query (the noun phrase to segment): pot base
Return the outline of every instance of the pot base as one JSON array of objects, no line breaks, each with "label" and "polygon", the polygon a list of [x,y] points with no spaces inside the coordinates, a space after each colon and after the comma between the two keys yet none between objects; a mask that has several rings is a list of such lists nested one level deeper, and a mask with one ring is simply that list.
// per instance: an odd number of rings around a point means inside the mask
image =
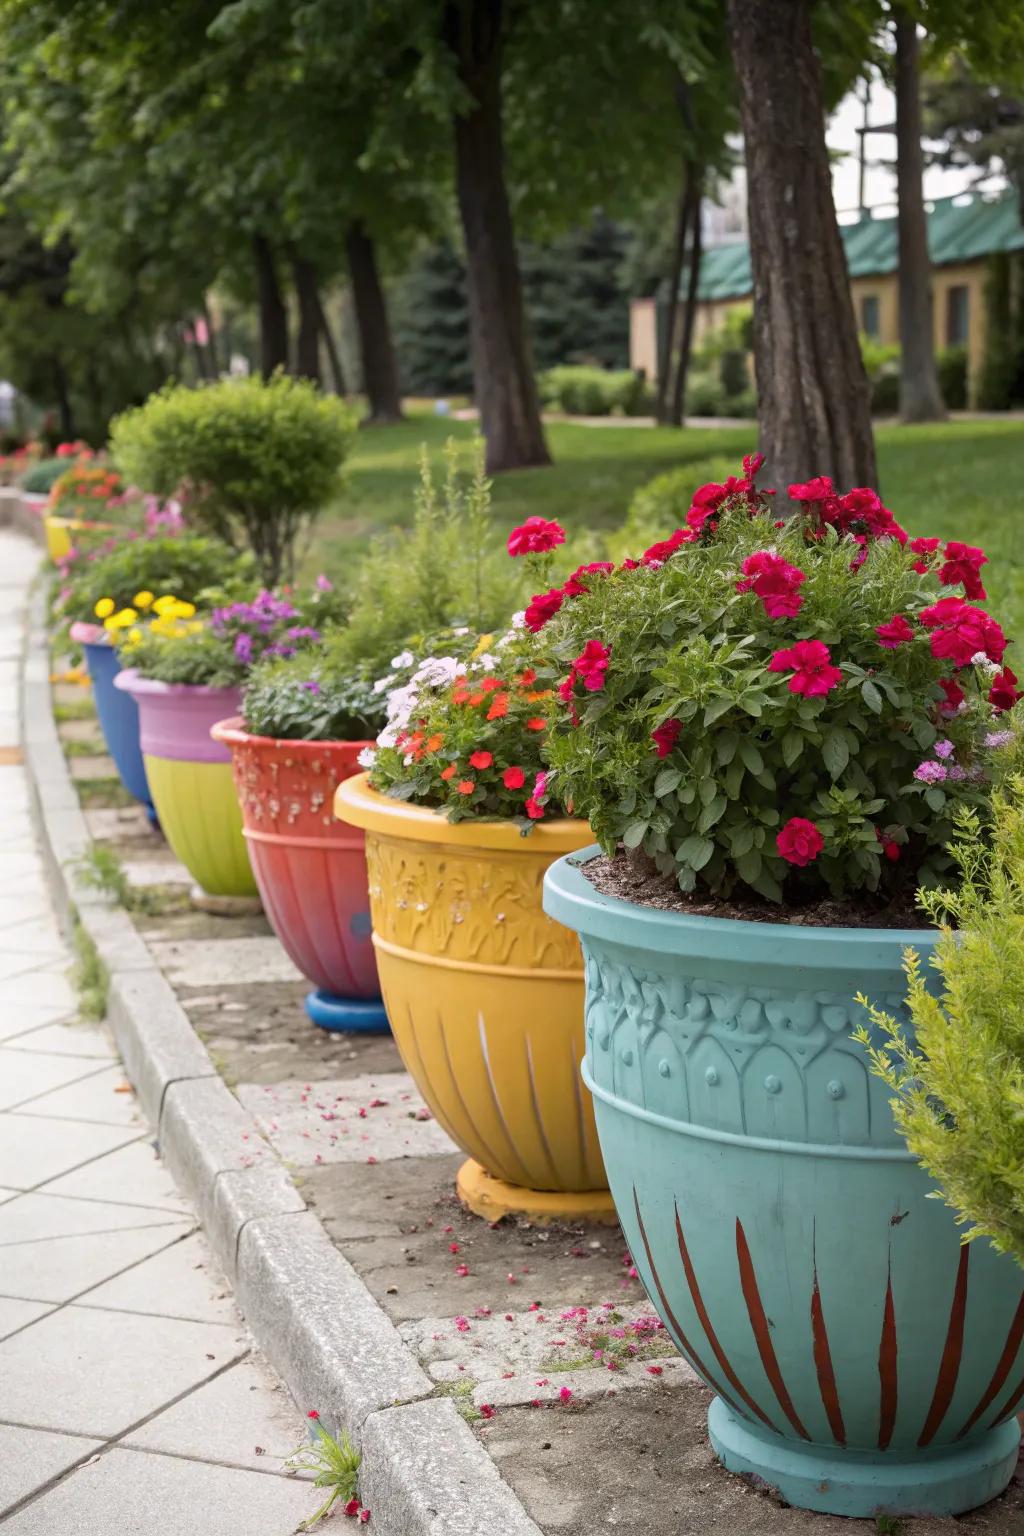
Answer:
[{"label": "pot base", "polygon": [[968,1442],[926,1451],[909,1451],[903,1460],[898,1449],[887,1452],[833,1450],[768,1434],[733,1412],[719,1397],[709,1409],[708,1426],[712,1447],[726,1469],[773,1488],[788,1505],[846,1517],[870,1518],[882,1514],[901,1516],[945,1516],[963,1513],[989,1501],[1005,1491],[1017,1463],[1021,1432],[1015,1417]]},{"label": "pot base", "polygon": [[563,1224],[574,1225],[582,1223],[608,1225],[616,1223],[618,1219],[610,1192],[606,1189],[583,1191],[549,1191],[526,1188],[493,1177],[475,1160],[469,1159],[459,1169],[456,1181],[456,1192],[461,1202],[473,1213],[494,1223],[507,1216],[518,1216],[535,1225]]},{"label": "pot base", "polygon": [[305,1000],[305,1009],[311,1021],[319,1027],[332,1032],[352,1032],[372,1034],[390,1034],[390,1025],[383,1004],[379,998],[359,999],[342,998],[320,989],[310,991]]},{"label": "pot base", "polygon": [[207,892],[197,883],[190,888],[190,903],[195,909],[214,915],[232,917],[259,915],[264,910],[259,896],[214,894]]}]

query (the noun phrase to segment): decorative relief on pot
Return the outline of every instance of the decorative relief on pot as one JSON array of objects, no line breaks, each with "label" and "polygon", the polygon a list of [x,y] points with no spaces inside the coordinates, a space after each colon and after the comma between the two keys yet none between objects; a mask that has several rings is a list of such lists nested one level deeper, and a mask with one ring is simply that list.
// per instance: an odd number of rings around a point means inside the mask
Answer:
[{"label": "decorative relief on pot", "polygon": [[499,854],[492,850],[430,846],[368,832],[366,840],[371,904],[375,931],[385,940],[401,947],[456,960],[550,970],[579,971],[582,964],[577,936],[545,915],[541,905],[543,877],[551,858],[544,853]]},{"label": "decorative relief on pot", "polygon": [[[595,1083],[624,1101],[676,1120],[747,1135],[799,1142],[833,1141],[849,1144],[898,1145],[884,1086],[869,1074],[861,1047],[850,1036],[862,1013],[852,997],[828,991],[784,991],[626,967],[600,953],[587,949],[587,1061]],[[897,1016],[905,1015],[902,993],[881,996],[880,1005]]]}]

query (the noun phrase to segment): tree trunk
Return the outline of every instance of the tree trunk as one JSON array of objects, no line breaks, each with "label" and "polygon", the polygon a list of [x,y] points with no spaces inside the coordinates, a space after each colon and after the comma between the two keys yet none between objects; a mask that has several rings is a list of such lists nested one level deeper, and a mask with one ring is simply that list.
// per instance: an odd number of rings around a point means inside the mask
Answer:
[{"label": "tree trunk", "polygon": [[288,369],[288,318],[278,281],[274,254],[266,238],[259,233],[252,238],[257,274],[260,332],[260,363],[262,375],[267,378],[278,368]]},{"label": "tree trunk", "polygon": [[207,299],[204,296],[202,310],[207,332],[207,347],[211,369],[211,377],[215,379],[219,377],[221,368],[212,316]]},{"label": "tree trunk", "polygon": [[364,391],[368,397],[369,415],[364,424],[392,424],[402,420],[400,385],[385,298],[378,271],[375,244],[363,226],[357,223],[350,226],[345,239],[359,339]]},{"label": "tree trunk", "polygon": [[502,112],[502,41],[505,0],[447,0],[443,23],[445,40],[455,59],[458,76],[470,99],[470,110],[456,117],[454,126],[457,193],[466,249],[471,343],[475,395],[486,445],[486,467],[489,473],[551,462],[544,436],[525,316],[521,279],[505,176]]},{"label": "tree trunk", "polygon": [[845,259],[835,214],[827,152],[820,67],[811,42],[810,0],[728,0],[730,43],[738,80],[746,160],[754,306],[754,332],[760,444],[771,476],[780,489],[818,474],[830,475],[840,489],[875,483],[876,471],[868,382],[861,357]]},{"label": "tree trunk", "polygon": [[690,207],[688,219],[691,229],[691,238],[687,294],[683,322],[683,328],[677,360],[669,422],[672,426],[682,427],[684,422],[685,393],[692,348],[697,308],[698,290],[702,257],[702,231],[701,210],[704,180],[704,166],[691,165],[688,181]]},{"label": "tree trunk", "polygon": [[67,374],[61,358],[54,353],[52,360],[53,381],[62,437],[64,441],[74,441],[76,436],[74,417]]},{"label": "tree trunk", "polygon": [[319,302],[316,270],[312,263],[297,254],[292,259],[292,270],[299,311],[296,369],[298,375],[312,380],[319,384],[321,380],[319,348],[321,311]]},{"label": "tree trunk", "polygon": [[898,279],[901,356],[900,375],[900,410],[904,422],[943,420],[946,416],[935,368],[931,290],[931,268],[927,238],[927,222],[923,198],[923,163],[918,41],[916,20],[899,6],[893,11],[896,48],[895,68],[899,258]]},{"label": "tree trunk", "polygon": [[347,392],[346,381],[340,353],[336,344],[322,300],[318,291],[317,302],[320,329],[326,348],[335,391],[340,396],[345,396]]},{"label": "tree trunk", "polygon": [[655,416],[659,424],[667,424],[669,420],[669,402],[675,364],[675,344],[679,313],[679,292],[682,280],[687,234],[690,218],[692,166],[688,157],[684,163],[683,178],[678,204],[675,236],[669,276],[669,292],[665,328],[665,347],[659,368],[655,406]]}]

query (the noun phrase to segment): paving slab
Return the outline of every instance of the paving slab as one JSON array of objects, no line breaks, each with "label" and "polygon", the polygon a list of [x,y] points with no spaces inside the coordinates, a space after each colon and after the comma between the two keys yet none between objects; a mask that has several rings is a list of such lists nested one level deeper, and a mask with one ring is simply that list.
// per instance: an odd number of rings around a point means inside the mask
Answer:
[{"label": "paving slab", "polygon": [[31,1115],[2,1114],[0,1118],[0,1184],[17,1189],[31,1189],[92,1160],[138,1137],[139,1129]]},{"label": "paving slab", "polygon": [[301,976],[275,938],[247,937],[243,938],[226,938],[221,941],[201,940],[150,940],[150,949],[156,962],[172,984],[181,983],[194,986],[216,986],[235,979],[249,983],[301,981]]},{"label": "paving slab", "polygon": [[0,1423],[0,1516],[14,1504],[51,1481],[76,1463],[87,1458],[103,1443],[97,1440]]},{"label": "paving slab", "polygon": [[116,1059],[116,1052],[106,1031],[83,1022],[68,1025],[59,1023],[36,1025],[25,1032],[9,1038],[4,1043],[10,1050],[39,1053],[101,1061]]},{"label": "paving slab", "polygon": [[62,1195],[79,1199],[106,1201],[133,1206],[143,1206],[167,1212],[189,1214],[191,1208],[178,1192],[152,1141],[140,1138],[42,1186],[38,1193],[45,1195]]},{"label": "paving slab", "polygon": [[114,1278],[78,1296],[77,1305],[195,1321],[233,1324],[238,1316],[226,1281],[215,1266],[206,1243],[199,1234],[172,1243]]},{"label": "paving slab", "polygon": [[312,1511],[309,1485],[301,1481],[128,1449],[114,1449],[60,1483],[57,1487],[7,1520],[4,1536],[56,1536],[64,1531],[75,1536],[152,1536],[157,1529],[161,1536],[284,1536]]},{"label": "paving slab", "polygon": [[17,999],[9,995],[10,984],[5,984],[0,999],[0,1041],[6,1044],[21,1039],[36,1030],[66,1020],[76,1012],[76,999],[72,998],[70,1004],[36,1002],[30,999]]},{"label": "paving slab", "polygon": [[0,1344],[0,1377],[3,1381],[4,1414],[13,1421],[106,1438],[118,1435],[246,1353],[249,1345],[241,1327],[101,1310],[70,1305],[53,1312]]},{"label": "paving slab", "polygon": [[[9,1297],[0,1296],[0,1340],[37,1320],[53,1309],[52,1304]],[[0,1454],[0,1470],[2,1470],[2,1454]]]},{"label": "paving slab", "polygon": [[17,1051],[0,1046],[0,1111],[21,1106],[39,1099],[53,1090],[82,1079],[103,1068],[94,1061],[31,1052],[25,1049]]},{"label": "paving slab", "polygon": [[93,1070],[67,1086],[40,1095],[14,1108],[13,1113],[20,1117],[42,1115],[53,1118],[66,1119],[125,1128],[139,1128],[142,1123],[139,1107],[121,1066],[116,1065]]},{"label": "paving slab", "polygon": [[284,1162],[304,1166],[330,1162],[378,1162],[398,1158],[451,1153],[454,1144],[434,1120],[408,1073],[400,1072],[330,1080],[259,1085],[239,1084],[236,1094]]}]

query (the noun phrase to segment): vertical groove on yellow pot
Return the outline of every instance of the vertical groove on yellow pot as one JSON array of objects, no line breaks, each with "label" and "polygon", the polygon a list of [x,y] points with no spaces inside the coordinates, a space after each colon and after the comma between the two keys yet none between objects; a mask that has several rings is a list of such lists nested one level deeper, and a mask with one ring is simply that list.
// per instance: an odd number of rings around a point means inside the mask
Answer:
[{"label": "vertical groove on yellow pot", "polygon": [[230,763],[195,762],[144,755],[149,784],[159,821],[173,852],[207,894],[230,896],[257,895],[257,886],[252,873]]}]

